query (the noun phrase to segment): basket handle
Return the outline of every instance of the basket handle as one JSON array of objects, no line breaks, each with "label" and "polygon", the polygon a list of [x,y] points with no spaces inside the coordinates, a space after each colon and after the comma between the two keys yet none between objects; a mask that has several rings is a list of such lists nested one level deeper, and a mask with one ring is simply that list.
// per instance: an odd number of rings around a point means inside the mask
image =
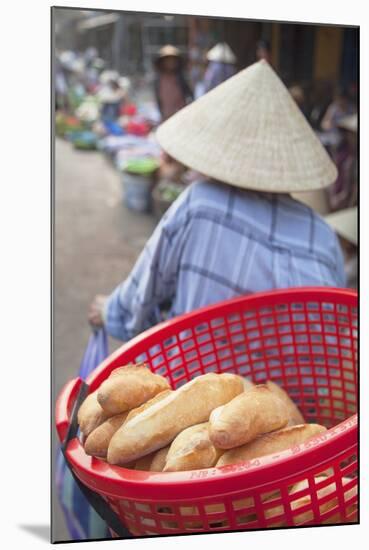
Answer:
[{"label": "basket handle", "polygon": [[[77,398],[80,394],[81,387],[84,381],[80,378],[75,378],[70,381],[63,387],[57,399],[55,409],[55,415],[56,427],[60,442],[63,443],[67,435],[70,425],[70,415]],[[81,403],[82,395],[79,400]]]},{"label": "basket handle", "polygon": [[[78,423],[77,416],[79,408],[89,391],[89,386],[80,378],[76,378],[67,384],[63,389],[57,401],[57,410],[56,414],[57,418],[57,428],[61,444],[61,450],[67,466],[80,490],[90,505],[100,516],[107,524],[109,528],[122,538],[132,538],[131,533],[123,526],[119,517],[110,507],[106,502],[102,496],[92,490],[80,481],[70,465],[67,454],[67,449],[69,442],[77,436],[78,428]],[[68,412],[72,410],[70,417]]]}]

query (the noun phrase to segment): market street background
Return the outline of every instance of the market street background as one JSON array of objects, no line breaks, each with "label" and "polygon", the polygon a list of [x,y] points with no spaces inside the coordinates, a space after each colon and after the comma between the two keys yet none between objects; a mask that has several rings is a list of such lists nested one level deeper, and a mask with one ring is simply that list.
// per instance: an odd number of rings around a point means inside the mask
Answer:
[{"label": "market street background", "polygon": [[[79,364],[88,340],[90,329],[87,320],[88,307],[96,293],[109,294],[129,273],[137,257],[155,226],[155,219],[149,215],[130,211],[123,205],[122,198],[121,175],[100,152],[77,151],[70,142],[57,138],[55,145],[55,200],[54,223],[55,230],[54,267],[54,329],[53,386],[55,397],[66,382],[78,375]],[[53,505],[54,537],[58,540],[68,540],[69,534],[64,523],[64,517],[59,508],[57,496],[54,491]],[[121,345],[117,340],[109,339],[109,346],[111,351]]]},{"label": "market street background", "polygon": [[[80,361],[89,336],[90,328],[87,321],[87,313],[89,305],[96,293],[109,294],[128,275],[136,259],[154,228],[156,222],[152,216],[130,211],[122,204],[121,176],[101,153],[95,152],[76,151],[70,143],[56,139],[55,225],[54,352],[54,387],[57,394],[66,382],[77,375]],[[110,339],[110,350],[119,345],[119,341]]]}]

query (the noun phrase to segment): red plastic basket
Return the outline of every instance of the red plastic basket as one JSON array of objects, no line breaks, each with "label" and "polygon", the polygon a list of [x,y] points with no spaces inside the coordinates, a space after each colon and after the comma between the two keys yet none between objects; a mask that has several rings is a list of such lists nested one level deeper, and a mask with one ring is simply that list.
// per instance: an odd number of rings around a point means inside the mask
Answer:
[{"label": "red plastic basket", "polygon": [[[166,376],[174,389],[200,374],[212,371],[238,373],[260,384],[269,379],[283,386],[299,407],[307,422],[316,422],[329,427],[327,432],[303,444],[277,454],[225,467],[176,473],[156,473],[130,470],[109,465],[103,461],[86,455],[78,439],[72,439],[67,448],[67,456],[75,473],[82,482],[105,498],[133,535],[149,535],[240,530],[278,526],[309,525],[351,522],[357,522],[357,371],[357,294],[352,290],[324,288],[299,288],[260,293],[219,303],[176,318],[150,329],[121,347],[99,366],[87,379],[91,391],[95,390],[114,368],[133,361],[146,361],[153,371]],[[74,379],[66,385],[59,396],[56,407],[56,420],[59,437],[63,441],[69,426],[70,414],[81,384],[81,379]],[[306,485],[296,494],[290,489],[301,480]]]}]

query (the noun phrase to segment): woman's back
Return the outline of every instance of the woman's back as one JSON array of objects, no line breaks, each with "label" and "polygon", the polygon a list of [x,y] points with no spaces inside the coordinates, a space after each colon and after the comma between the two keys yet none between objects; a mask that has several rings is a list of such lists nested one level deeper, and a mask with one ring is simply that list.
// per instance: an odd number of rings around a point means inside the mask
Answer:
[{"label": "woman's back", "polygon": [[177,244],[180,254],[178,269],[177,289],[171,314],[176,314],[237,295],[270,289],[298,286],[345,286],[342,254],[335,234],[319,216],[306,206],[285,195],[258,193],[211,182],[202,182],[193,185],[183,198],[176,214],[173,218],[181,236]]}]

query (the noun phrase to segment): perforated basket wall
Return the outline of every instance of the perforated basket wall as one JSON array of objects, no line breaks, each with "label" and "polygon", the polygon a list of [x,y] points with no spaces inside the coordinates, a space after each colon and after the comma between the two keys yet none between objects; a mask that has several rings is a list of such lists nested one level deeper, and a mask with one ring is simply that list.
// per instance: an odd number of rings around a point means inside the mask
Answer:
[{"label": "perforated basket wall", "polygon": [[113,369],[131,361],[146,361],[154,371],[167,377],[174,389],[196,376],[208,372],[233,372],[249,377],[254,383],[262,383],[269,379],[281,384],[301,410],[307,422],[317,422],[329,428],[327,432],[305,444],[279,454],[232,466],[172,474],[138,472],[112,466],[86,455],[78,441],[72,441],[69,451],[74,470],[81,480],[104,496],[133,534],[140,535],[245,529],[294,525],[326,524],[357,521],[357,368],[357,297],[353,291],[315,288],[271,292],[244,297],[218,304],[172,320],[143,334],[122,347],[98,368],[87,380],[93,392]]}]

